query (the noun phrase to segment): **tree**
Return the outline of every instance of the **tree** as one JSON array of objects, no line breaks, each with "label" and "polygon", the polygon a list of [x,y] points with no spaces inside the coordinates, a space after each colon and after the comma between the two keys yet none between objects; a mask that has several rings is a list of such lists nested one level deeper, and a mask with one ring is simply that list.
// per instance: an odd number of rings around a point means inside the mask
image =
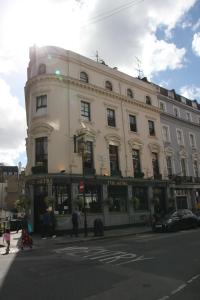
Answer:
[{"label": "tree", "polygon": [[18,212],[21,212],[26,213],[30,207],[31,200],[27,195],[23,194],[22,193],[19,197],[19,199],[15,201],[15,206]]}]

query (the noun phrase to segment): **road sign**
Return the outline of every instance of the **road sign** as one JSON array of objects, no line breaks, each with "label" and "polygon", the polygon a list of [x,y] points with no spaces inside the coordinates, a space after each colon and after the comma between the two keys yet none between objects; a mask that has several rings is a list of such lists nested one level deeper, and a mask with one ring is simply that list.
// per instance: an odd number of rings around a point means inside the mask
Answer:
[{"label": "road sign", "polygon": [[79,191],[82,192],[84,191],[84,186],[85,188],[84,183],[83,181],[80,181],[79,186]]}]

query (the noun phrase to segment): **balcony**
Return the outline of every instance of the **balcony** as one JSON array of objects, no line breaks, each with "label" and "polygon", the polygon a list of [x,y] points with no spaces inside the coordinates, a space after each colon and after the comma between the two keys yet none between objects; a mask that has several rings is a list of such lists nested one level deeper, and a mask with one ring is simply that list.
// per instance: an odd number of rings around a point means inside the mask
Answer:
[{"label": "balcony", "polygon": [[181,176],[175,175],[171,175],[169,176],[168,176],[170,180],[174,181],[176,184],[191,183],[196,182],[200,182],[200,178],[196,177],[198,178],[195,178],[191,176]]}]

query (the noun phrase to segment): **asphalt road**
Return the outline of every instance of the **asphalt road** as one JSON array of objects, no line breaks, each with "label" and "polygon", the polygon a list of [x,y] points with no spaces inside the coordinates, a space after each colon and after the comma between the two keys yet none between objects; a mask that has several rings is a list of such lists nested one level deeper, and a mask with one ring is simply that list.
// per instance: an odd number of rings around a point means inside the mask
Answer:
[{"label": "asphalt road", "polygon": [[18,300],[46,300],[65,299],[76,300],[80,299],[91,300],[164,300],[168,299],[175,300],[200,300],[200,229],[172,233],[156,234],[152,233],[123,238],[94,241],[72,244],[60,242],[55,243],[46,247],[42,247],[0,257],[0,300],[9,300],[13,299]]}]

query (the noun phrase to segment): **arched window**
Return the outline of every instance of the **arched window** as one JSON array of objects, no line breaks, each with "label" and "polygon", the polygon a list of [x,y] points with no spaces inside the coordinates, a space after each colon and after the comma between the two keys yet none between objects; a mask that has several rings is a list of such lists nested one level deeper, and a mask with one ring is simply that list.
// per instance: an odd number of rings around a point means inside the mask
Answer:
[{"label": "arched window", "polygon": [[105,84],[106,91],[107,90],[112,91],[112,85],[110,81],[106,81]]},{"label": "arched window", "polygon": [[90,82],[89,81],[88,76],[86,72],[80,72],[80,80],[86,83]]},{"label": "arched window", "polygon": [[133,93],[131,89],[127,89],[127,95],[129,98],[133,98]]},{"label": "arched window", "polygon": [[46,72],[46,65],[44,64],[40,64],[38,70],[38,74],[40,75],[41,74],[45,74]]},{"label": "arched window", "polygon": [[146,96],[146,104],[151,105],[151,100],[150,96]]}]

